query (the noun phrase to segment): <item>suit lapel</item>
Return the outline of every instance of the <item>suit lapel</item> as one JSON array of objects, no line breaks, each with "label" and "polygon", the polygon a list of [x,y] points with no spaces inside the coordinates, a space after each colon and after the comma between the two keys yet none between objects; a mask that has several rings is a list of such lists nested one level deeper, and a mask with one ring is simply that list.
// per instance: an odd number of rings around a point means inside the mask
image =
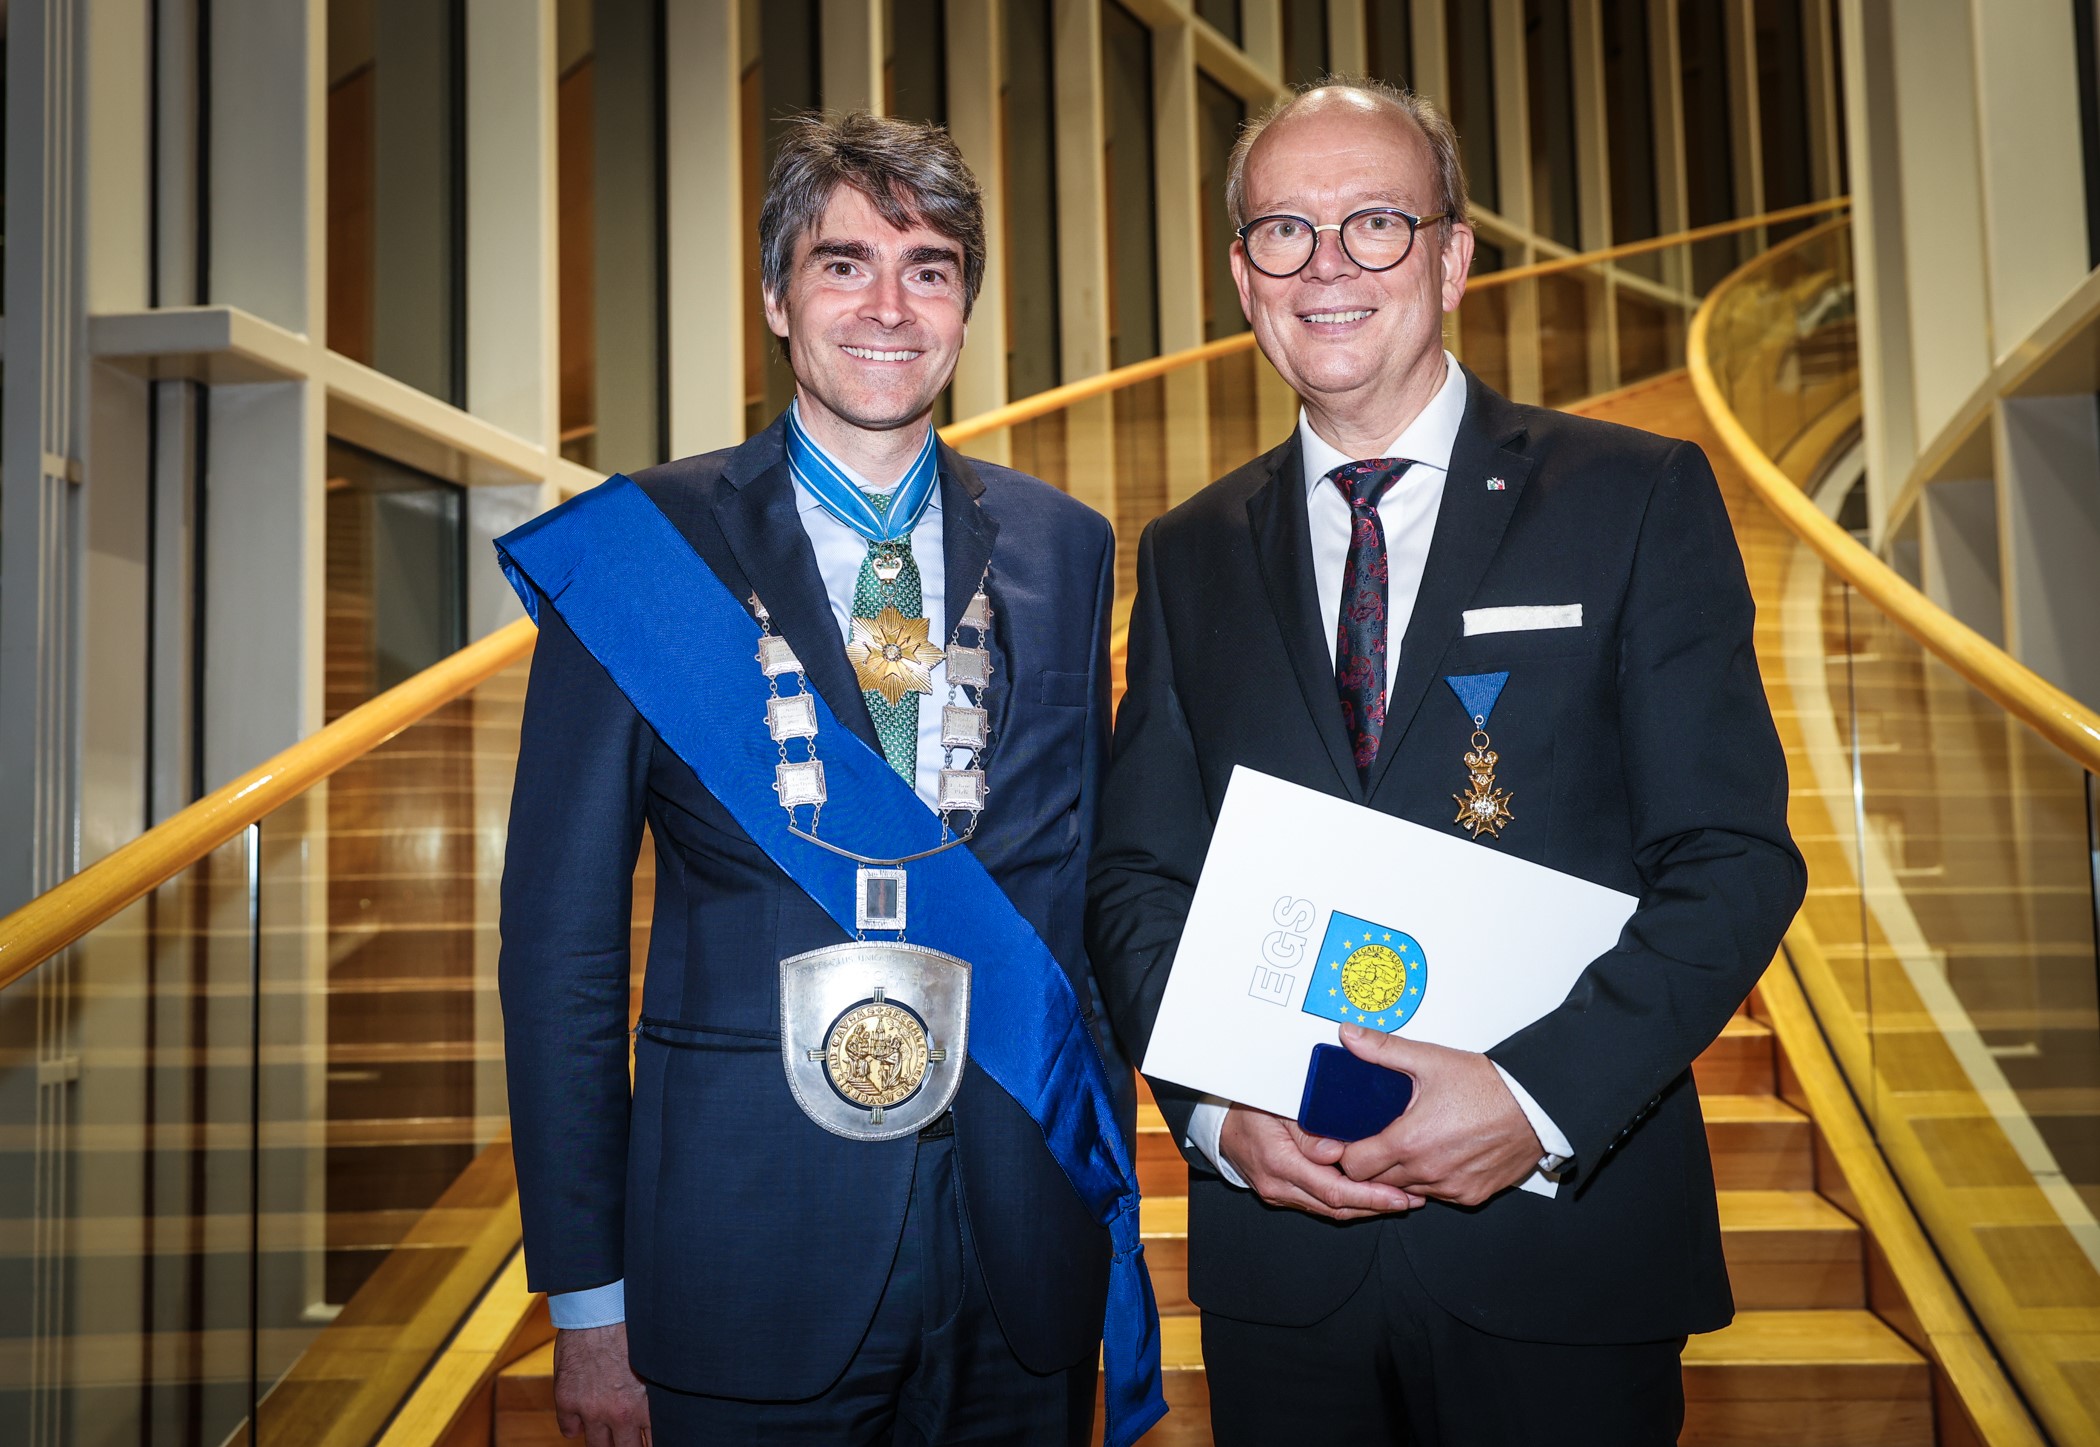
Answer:
[{"label": "suit lapel", "polygon": [[945,588],[945,626],[939,641],[952,637],[957,624],[988,564],[999,530],[998,523],[978,502],[985,488],[966,459],[943,444],[939,447]]},{"label": "suit lapel", "polygon": [[1347,796],[1361,803],[1365,795],[1341,713],[1332,658],[1322,629],[1313,565],[1300,444],[1295,429],[1290,439],[1269,454],[1270,480],[1252,494],[1246,503],[1257,562],[1301,692]]},{"label": "suit lapel", "polygon": [[881,746],[836,625],[813,549],[798,516],[797,501],[781,438],[782,424],[778,422],[734,452],[723,476],[732,485],[716,505],[717,524],[746,577],[756,581],[776,633],[786,639],[802,664],[806,677],[842,722],[879,754]]},{"label": "suit lapel", "polygon": [[[1522,437],[1522,423],[1499,397],[1467,371],[1468,406],[1456,440],[1418,595],[1404,638],[1388,704],[1378,757],[1371,770],[1368,792],[1375,793],[1435,678],[1435,671],[1461,626],[1463,614],[1496,552],[1531,470],[1531,461],[1508,445]],[[1490,489],[1490,480],[1500,480],[1504,486]]]},{"label": "suit lapel", "polygon": [[[945,607],[944,628],[935,640],[942,645],[954,637],[958,622],[986,571],[999,531],[998,522],[979,502],[985,488],[967,459],[944,444],[939,444]],[[990,726],[995,734],[1002,730],[1014,690],[1006,651],[1001,647],[998,598],[994,597],[994,627],[990,643],[995,655],[988,709]],[[929,707],[940,707],[942,698],[930,700]]]}]

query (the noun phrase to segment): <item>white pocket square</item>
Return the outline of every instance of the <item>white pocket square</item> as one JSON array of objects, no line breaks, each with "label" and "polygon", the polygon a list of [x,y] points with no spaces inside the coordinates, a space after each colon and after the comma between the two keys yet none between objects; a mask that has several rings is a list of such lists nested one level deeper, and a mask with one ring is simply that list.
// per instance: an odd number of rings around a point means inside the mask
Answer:
[{"label": "white pocket square", "polygon": [[1516,631],[1576,628],[1582,625],[1582,604],[1559,605],[1521,605],[1467,610],[1462,614],[1464,636]]}]

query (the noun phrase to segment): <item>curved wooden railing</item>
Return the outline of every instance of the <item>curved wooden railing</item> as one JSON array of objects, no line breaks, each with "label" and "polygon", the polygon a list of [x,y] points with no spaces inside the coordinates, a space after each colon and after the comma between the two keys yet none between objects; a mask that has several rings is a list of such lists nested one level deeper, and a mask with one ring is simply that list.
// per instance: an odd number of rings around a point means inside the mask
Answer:
[{"label": "curved wooden railing", "polygon": [[1836,573],[1925,647],[1993,701],[2024,722],[2087,771],[2100,774],[2100,714],[2027,668],[1937,605],[1827,515],[1758,446],[1729,405],[1716,378],[1708,345],[1715,310],[1731,289],[1754,271],[1824,237],[1819,227],[1769,249],[1717,285],[1695,313],[1687,340],[1687,369],[1703,409],[1729,455],[1741,467],[1764,503]]},{"label": "curved wooden railing", "polygon": [[[536,635],[530,622],[520,619],[368,702],[182,811],[0,920],[0,989],[230,840],[262,817],[529,653]],[[1250,350],[1256,345],[1251,331],[1129,365],[1044,392],[950,425],[941,437],[956,446],[1192,365]],[[1841,197],[1474,277],[1468,292],[1484,291],[1847,208],[1850,198]]]},{"label": "curved wooden railing", "polygon": [[0,988],[6,987],[38,964],[240,834],[242,830],[524,656],[537,635],[529,620],[519,620],[494,632],[378,696],[191,805],[0,920]]},{"label": "curved wooden railing", "polygon": [[[1888,1087],[1875,1051],[1878,1030],[1944,1030],[1939,1018],[1898,1005],[1900,1024],[1876,1023],[1871,992],[1864,1009],[1825,949],[1805,908],[1789,927],[1782,952],[1760,984],[1760,997],[1817,1127],[1851,1191],[1848,1209],[1867,1227],[1908,1310],[1913,1342],[1928,1349],[1979,1440],[1993,1447],[2038,1447],[2045,1439],[2036,1417],[2051,1425],[2060,1441],[2087,1440],[2084,1407],[2067,1398],[2056,1364],[2006,1328],[2004,1315],[1977,1308],[1977,1281],[1996,1269],[1961,1239],[1961,1213],[1948,1207],[1950,1185],[1905,1130],[1900,1111],[1885,1112],[1871,1125],[1860,1106],[1881,1102]],[[2100,716],[2026,668],[1934,604],[1825,513],[1752,436],[1723,387],[1712,350],[1715,322],[1738,288],[1751,284],[1802,249],[1832,242],[1840,219],[1762,252],[1712,289],[1695,314],[1687,340],[1687,370],[1706,420],[1761,501],[1829,570],[2005,712],[2023,721],[2085,770],[2100,768]],[[1877,906],[1861,884],[1861,916]],[[1840,435],[1820,428],[1816,435],[1834,444]],[[1822,877],[1823,891],[1848,886]]]}]

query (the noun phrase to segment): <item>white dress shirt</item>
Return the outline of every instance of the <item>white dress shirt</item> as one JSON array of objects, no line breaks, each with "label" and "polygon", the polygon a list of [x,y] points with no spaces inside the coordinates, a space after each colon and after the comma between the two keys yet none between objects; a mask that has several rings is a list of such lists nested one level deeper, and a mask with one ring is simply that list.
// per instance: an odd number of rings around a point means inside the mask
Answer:
[{"label": "white dress shirt", "polygon": [[[1388,445],[1359,459],[1337,448],[1318,434],[1302,407],[1298,427],[1317,597],[1331,666],[1336,648],[1343,578],[1354,524],[1348,500],[1329,476],[1336,468],[1373,458],[1407,458],[1411,464],[1377,504],[1388,558],[1386,688],[1390,692],[1423,574],[1466,401],[1466,384],[1457,360],[1447,352],[1444,384],[1413,421]],[[1524,1189],[1552,1196],[1558,1187],[1544,1167],[1559,1168],[1573,1152],[1571,1143],[1526,1091],[1498,1063],[1495,1067],[1547,1151],[1540,1168],[1522,1183]],[[1232,1186],[1247,1184],[1223,1157],[1218,1144],[1228,1102],[1208,1096],[1194,1108],[1186,1138]]]},{"label": "white dress shirt", "polygon": [[[799,520],[809,537],[842,644],[849,641],[853,602],[860,569],[868,553],[867,541],[833,517],[799,481],[794,486]],[[929,636],[938,647],[946,644],[944,540],[940,490],[937,486],[909,538],[920,575],[924,614],[929,620]],[[921,697],[914,789],[930,809],[935,803],[943,756],[940,744],[940,706],[946,697],[945,661],[932,666],[933,692]],[[624,1322],[624,1279],[593,1289],[549,1295],[550,1314],[557,1329],[580,1329]],[[833,455],[829,459],[859,487],[868,492],[893,493],[897,483],[877,488]]]}]

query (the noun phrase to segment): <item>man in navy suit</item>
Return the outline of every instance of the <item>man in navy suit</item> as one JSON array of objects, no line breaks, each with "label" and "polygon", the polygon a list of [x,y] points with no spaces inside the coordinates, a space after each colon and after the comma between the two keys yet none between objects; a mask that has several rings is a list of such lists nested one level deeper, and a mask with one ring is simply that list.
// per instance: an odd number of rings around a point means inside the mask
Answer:
[{"label": "man in navy suit", "polygon": [[1455,135],[1433,106],[1380,85],[1326,84],[1294,98],[1243,134],[1230,168],[1234,277],[1262,349],[1304,402],[1293,436],[1149,526],[1141,542],[1128,674],[1093,874],[1089,941],[1118,1031],[1142,1059],[1225,788],[1239,764],[1639,897],[1619,945],[1590,964],[1565,1000],[1535,1000],[1538,1021],[1481,1055],[1342,1026],[1355,1056],[1414,1078],[1410,1108],[1382,1132],[1344,1146],[1279,1117],[1154,1081],[1158,1102],[1190,1162],[1189,1290],[1201,1313],[1216,1441],[1485,1447],[1542,1442],[1630,1447],[1675,1443],[1684,1410],[1678,1358],[1686,1334],[1724,1326],[1732,1310],[1697,1094],[1689,1068],[1753,987],[1804,894],[1804,869],[1786,828],[1787,774],[1752,652],[1752,599],[1714,477],[1696,446],[1508,402],[1443,350],[1442,319],[1458,308],[1473,250]]},{"label": "man in navy suit", "polygon": [[[550,1293],[557,1333],[555,1391],[563,1431],[609,1447],[747,1440],[825,1443],[1080,1443],[1089,1434],[1111,1238],[1075,1194],[1034,1119],[970,1061],[948,1112],[898,1140],[847,1140],[803,1113],[783,1068],[780,960],[848,939],[670,750],[554,607],[540,607],[503,884],[502,989],[518,1179],[531,1284]],[[649,469],[633,479],[737,599],[756,594],[829,709],[931,806],[943,785],[946,642],[982,590],[991,608],[987,795],[968,847],[1055,957],[1091,1021],[1095,993],[1081,942],[1084,872],[1107,741],[1112,535],[1105,520],[1034,478],[957,455],[931,435],[931,408],[952,375],[986,259],[980,192],[940,129],[855,115],[796,122],[782,146],[760,224],[766,313],[798,380],[792,409],[742,446]],[[654,919],[630,1091],[628,994],[631,879],[645,825],[657,853]],[[878,544],[846,516],[891,517],[891,502],[924,510]],[[817,474],[858,491],[844,507]]]}]

